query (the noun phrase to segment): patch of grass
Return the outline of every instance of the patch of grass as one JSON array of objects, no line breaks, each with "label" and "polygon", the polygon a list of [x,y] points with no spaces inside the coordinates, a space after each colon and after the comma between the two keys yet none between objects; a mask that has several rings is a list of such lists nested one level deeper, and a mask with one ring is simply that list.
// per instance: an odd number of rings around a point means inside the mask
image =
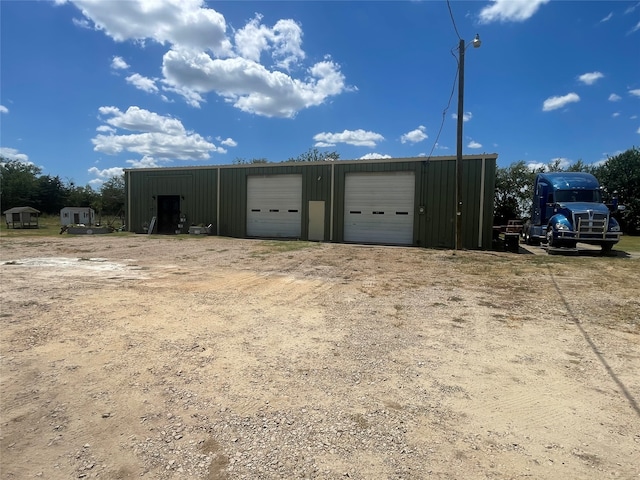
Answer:
[{"label": "patch of grass", "polygon": [[623,235],[619,243],[613,248],[616,250],[620,250],[628,252],[640,252],[640,236],[635,236]]},{"label": "patch of grass", "polygon": [[59,219],[58,220],[58,225],[53,224],[53,222],[46,221],[46,219],[40,219],[39,224],[39,228],[32,228],[18,229],[8,228],[3,218],[0,224],[0,237],[6,238],[19,237],[45,237],[58,235],[60,230]]},{"label": "patch of grass", "polygon": [[310,248],[316,248],[318,244],[313,242],[294,240],[266,240],[260,242],[259,247],[264,250],[259,254],[274,253],[283,253],[295,251]]},{"label": "patch of grass", "polygon": [[[14,229],[7,227],[4,216],[0,222],[0,237],[4,238],[23,237],[61,237],[65,236],[76,237],[79,235],[69,235],[66,233],[60,236],[61,224],[59,215],[41,215],[38,219],[39,228]],[[107,235],[111,236],[115,235],[120,236],[131,235],[131,232],[114,232]],[[119,228],[122,225],[117,220],[111,225],[115,228]],[[103,218],[102,226],[105,226],[109,223]]]}]

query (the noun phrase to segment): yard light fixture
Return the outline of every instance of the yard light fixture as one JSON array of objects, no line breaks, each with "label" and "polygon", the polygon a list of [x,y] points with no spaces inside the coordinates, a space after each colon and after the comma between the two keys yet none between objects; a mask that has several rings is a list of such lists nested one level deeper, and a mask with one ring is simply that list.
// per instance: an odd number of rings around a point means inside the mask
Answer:
[{"label": "yard light fixture", "polygon": [[463,132],[463,121],[464,113],[463,109],[464,97],[464,61],[466,48],[471,44],[475,48],[480,48],[481,42],[478,33],[473,40],[467,45],[463,39],[460,39],[459,46],[458,93],[457,130],[457,145],[456,168],[456,222],[455,235],[456,233],[455,246],[456,250],[462,249],[462,154]]}]

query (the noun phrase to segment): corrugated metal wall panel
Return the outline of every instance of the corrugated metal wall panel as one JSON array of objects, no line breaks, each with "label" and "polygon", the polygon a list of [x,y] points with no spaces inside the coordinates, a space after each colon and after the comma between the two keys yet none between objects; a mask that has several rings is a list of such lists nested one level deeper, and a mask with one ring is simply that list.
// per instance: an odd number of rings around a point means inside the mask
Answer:
[{"label": "corrugated metal wall panel", "polygon": [[445,161],[427,161],[423,191],[422,204],[425,208],[423,232],[423,245],[427,247],[444,248],[454,248],[455,244],[455,192],[456,170],[455,159]]},{"label": "corrugated metal wall panel", "polygon": [[463,177],[462,186],[462,244],[463,248],[470,249],[477,248],[479,231],[478,227],[478,223],[480,216],[479,207],[480,203],[481,175],[481,162],[474,160],[468,160],[466,159],[462,161],[462,173]]},{"label": "corrugated metal wall panel", "polygon": [[492,249],[494,207],[495,195],[495,186],[497,162],[495,158],[485,158],[484,181],[484,206],[482,226],[482,249]]},{"label": "corrugated metal wall panel", "polygon": [[[371,172],[414,171],[416,180],[414,219],[414,243],[421,246],[440,248],[455,248],[455,192],[456,172],[455,157],[437,157],[428,161],[424,159],[393,159],[386,161],[330,162],[313,164],[297,163],[262,166],[232,166],[161,169],[127,170],[125,176],[127,225],[130,231],[142,232],[143,223],[149,223],[157,207],[157,201],[151,197],[161,195],[184,195],[180,202],[190,223],[207,225],[212,223],[216,232],[218,172],[220,172],[220,235],[246,237],[247,175],[303,174],[302,238],[308,238],[309,201],[325,201],[325,240],[344,241],[344,190],[346,173]],[[493,154],[485,159],[483,209],[481,214],[480,196],[482,189],[482,156],[465,156],[463,163],[463,248],[491,248],[496,158]],[[332,167],[334,172],[334,199],[331,198]],[[424,213],[420,213],[420,206],[424,207]]]},{"label": "corrugated metal wall panel", "polygon": [[194,224],[200,224],[207,225],[215,222],[216,214],[216,195],[217,169],[210,169],[174,171],[176,170],[138,171],[133,170],[127,172],[126,189],[131,189],[131,199],[127,198],[127,207],[129,231],[140,233],[144,231],[144,225],[150,223],[152,217],[157,214],[157,197],[167,195],[177,195],[181,197],[180,204],[180,210],[187,218],[187,225]]}]

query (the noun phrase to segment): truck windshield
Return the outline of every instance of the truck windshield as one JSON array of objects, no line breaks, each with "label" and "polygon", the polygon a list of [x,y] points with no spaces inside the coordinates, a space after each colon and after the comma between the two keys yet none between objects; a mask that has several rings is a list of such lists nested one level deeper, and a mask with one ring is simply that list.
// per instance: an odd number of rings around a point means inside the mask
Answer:
[{"label": "truck windshield", "polygon": [[556,202],[577,202],[600,203],[602,202],[601,192],[598,190],[558,190],[555,192]]}]

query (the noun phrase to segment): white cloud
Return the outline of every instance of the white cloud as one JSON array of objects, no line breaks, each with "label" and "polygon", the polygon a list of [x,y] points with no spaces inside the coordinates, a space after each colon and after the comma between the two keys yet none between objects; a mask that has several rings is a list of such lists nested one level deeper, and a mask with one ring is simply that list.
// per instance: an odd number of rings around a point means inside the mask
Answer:
[{"label": "white cloud", "polygon": [[[205,101],[204,94],[213,92],[243,112],[270,117],[294,117],[300,110],[325,103],[331,97],[356,88],[347,86],[339,65],[326,56],[323,61],[304,67],[301,63],[307,57],[302,48],[302,27],[291,19],[280,19],[271,27],[262,24],[262,16],[258,14],[243,27],[233,30],[233,37],[228,35],[225,17],[207,6],[204,0],[129,0],[117,3],[94,0],[71,0],[92,23],[95,29],[103,32],[116,41],[133,41],[142,44],[150,40],[169,47],[163,57],[161,85],[164,91],[181,95],[187,104],[197,108]],[[137,87],[156,92],[157,83],[129,77],[131,84],[135,79]],[[264,52],[270,55],[269,64],[261,64]],[[294,67],[301,73],[299,78],[288,73]]]},{"label": "white cloud", "polygon": [[28,155],[21,153],[16,149],[7,147],[0,147],[0,155],[5,158],[11,160],[16,160],[28,164],[33,165],[33,163],[29,161]]},{"label": "white cloud", "polygon": [[9,109],[3,105],[0,105],[0,113],[7,114],[9,113]]},{"label": "white cloud", "polygon": [[271,56],[277,66],[286,70],[305,58],[305,54],[301,47],[302,41],[302,29],[296,22],[290,19],[280,20],[271,28],[261,24],[262,15],[257,15],[242,28],[236,31],[234,36],[236,52],[243,58],[259,63],[262,52],[271,50]]},{"label": "white cloud", "polygon": [[550,111],[561,108],[568,104],[580,101],[580,97],[575,93],[573,92],[563,96],[556,96],[550,97],[544,101],[543,106],[543,111]]},{"label": "white cloud", "polygon": [[640,97],[640,89],[631,89],[633,90],[629,90],[629,94],[631,94],[633,96]]},{"label": "white cloud", "polygon": [[595,71],[597,72],[586,73],[579,76],[578,79],[581,82],[587,85],[591,85],[593,84],[599,79],[603,78],[604,76],[601,72]]},{"label": "white cloud", "polygon": [[[467,122],[471,120],[473,117],[473,116],[472,112],[464,112],[463,115],[463,122]],[[454,119],[456,119],[458,118],[457,113],[454,113],[450,116]]]},{"label": "white cloud", "polygon": [[111,115],[112,117],[105,122],[114,127],[128,130],[137,131],[157,132],[175,135],[183,135],[187,133],[179,119],[163,116],[135,106],[130,106],[126,112],[122,112],[116,107],[100,107],[99,111],[101,115]]},{"label": "white cloud", "polygon": [[130,165],[130,168],[157,168],[162,166],[162,161],[157,160],[150,156],[145,155],[139,160],[129,160],[125,161]]},{"label": "white cloud", "polygon": [[199,94],[214,91],[242,111],[270,117],[293,117],[299,110],[324,103],[329,97],[341,93],[347,89],[338,65],[329,59],[317,63],[308,69],[305,81],[299,80],[279,71],[271,71],[259,63],[244,58],[212,59],[207,53],[181,49],[172,49],[163,56],[163,72],[167,84],[178,93],[183,93],[188,100],[195,92],[196,96],[191,98],[191,102],[196,101]]},{"label": "white cloud", "polygon": [[621,97],[618,95],[614,93],[612,93],[608,98],[608,100],[612,102],[616,102],[621,100]]},{"label": "white cloud", "polygon": [[203,7],[204,0],[167,0],[162,2],[154,0],[129,0],[117,3],[117,9],[113,3],[100,0],[71,0],[81,11],[84,16],[93,23],[94,28],[103,32],[117,42],[132,40],[140,42],[150,39],[162,45],[167,44],[182,45],[186,47],[213,51],[216,55],[229,54],[232,46],[226,36],[226,23],[224,17],[213,9]]},{"label": "white cloud", "polygon": [[217,147],[198,134],[187,131],[178,119],[159,115],[132,105],[126,112],[121,112],[117,107],[100,107],[99,112],[104,117],[110,116],[104,121],[111,127],[142,133],[116,134],[112,133],[108,135],[99,134],[92,139],[94,150],[111,155],[115,155],[125,151],[131,152],[162,159],[209,159],[209,152],[226,153],[225,149]]},{"label": "white cloud", "polygon": [[613,12],[610,12],[607,16],[600,20],[600,23],[603,23],[609,21],[613,16]]},{"label": "white cloud", "polygon": [[546,169],[547,165],[547,164],[540,162],[532,162],[532,161],[527,163],[527,168],[531,171],[536,171],[540,169]]},{"label": "white cloud", "polygon": [[400,139],[402,144],[409,142],[414,144],[422,141],[428,138],[428,136],[426,133],[426,127],[421,125],[418,128],[407,133],[402,135]]},{"label": "white cloud", "polygon": [[116,129],[107,125],[101,125],[96,128],[96,131],[101,132],[111,133],[115,133],[116,131]]},{"label": "white cloud", "polygon": [[640,2],[637,3],[627,8],[624,13],[625,15],[631,13],[640,6]]},{"label": "white cloud", "polygon": [[639,127],[636,133],[640,134],[640,127]]},{"label": "white cloud", "polygon": [[612,115],[613,118],[616,118],[620,116],[620,112],[614,112]]},{"label": "white cloud", "polygon": [[359,156],[359,160],[369,160],[380,159],[384,159],[393,158],[389,155],[376,153],[369,153],[360,157]]},{"label": "white cloud", "polygon": [[238,143],[231,138],[228,138],[224,140],[222,140],[219,136],[217,139],[220,143],[222,145],[229,147],[236,147]]},{"label": "white cloud", "polygon": [[88,169],[88,173],[96,175],[100,178],[104,179],[105,178],[109,178],[119,176],[123,174],[123,169],[120,167],[113,167],[101,170],[96,167],[92,167]]},{"label": "white cloud", "polygon": [[133,85],[138,89],[144,91],[148,93],[157,93],[159,90],[155,84],[154,80],[143,76],[137,73],[135,73],[125,78],[127,82]]},{"label": "white cloud", "polygon": [[163,80],[164,87],[162,87],[164,91],[172,92],[177,94],[183,97],[184,101],[189,105],[195,108],[199,108],[201,103],[205,101],[203,97],[199,93],[192,89],[182,86],[175,84],[171,85],[167,80]]},{"label": "white cloud", "polygon": [[627,31],[627,35],[629,35],[636,32],[636,31],[640,30],[640,20],[628,33]]},{"label": "white cloud", "polygon": [[467,146],[469,148],[475,149],[482,148],[482,144],[481,144],[477,142],[472,140],[472,142],[471,140]]},{"label": "white cloud", "polygon": [[91,26],[89,22],[85,19],[79,19],[74,17],[73,19],[72,17],[72,23],[76,26],[80,28],[87,29],[91,29]]},{"label": "white cloud", "polygon": [[129,66],[123,58],[119,56],[113,56],[111,64],[111,68],[115,70],[120,70],[127,69],[130,67]]},{"label": "white cloud", "polygon": [[569,159],[562,157],[557,157],[551,159],[548,163],[536,162],[532,161],[527,163],[527,167],[532,171],[543,169],[542,170],[547,172],[549,164],[554,164],[557,160],[559,163],[559,168],[565,169],[569,167],[572,163]]},{"label": "white cloud", "polygon": [[356,146],[374,147],[378,144],[376,143],[384,140],[383,136],[377,133],[359,129],[354,131],[346,130],[340,133],[330,133],[324,132],[316,134],[313,138],[316,143],[314,146],[319,147],[332,147],[339,143],[343,143]]},{"label": "white cloud", "polygon": [[527,20],[536,13],[540,6],[549,2],[549,0],[493,0],[492,4],[483,8],[479,15],[480,19],[480,23],[489,23],[497,21],[502,22],[521,22]]}]

